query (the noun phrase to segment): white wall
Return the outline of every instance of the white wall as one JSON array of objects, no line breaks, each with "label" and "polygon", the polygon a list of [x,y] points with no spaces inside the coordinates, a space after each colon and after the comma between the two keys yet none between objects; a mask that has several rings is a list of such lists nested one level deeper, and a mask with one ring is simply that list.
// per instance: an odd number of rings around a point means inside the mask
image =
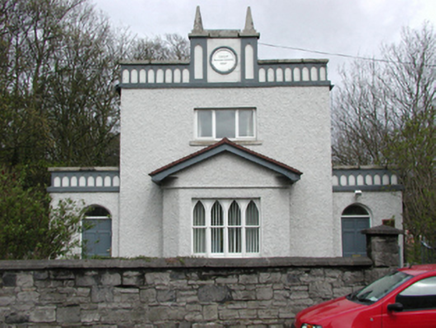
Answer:
[{"label": "white wall", "polygon": [[[74,201],[79,205],[84,201],[84,207],[95,205],[101,206],[107,209],[111,215],[112,223],[112,256],[114,257],[119,256],[118,250],[118,246],[119,212],[119,194],[116,192],[85,192],[81,193],[51,193],[50,195],[52,199],[51,205],[55,208],[61,199],[70,199]],[[81,249],[77,249],[76,252],[77,254],[81,254]]]},{"label": "white wall", "polygon": [[[364,207],[368,212],[370,216],[370,227],[373,227],[381,225],[385,219],[395,219],[395,227],[398,229],[403,229],[402,222],[402,191],[397,191],[389,192],[385,191],[381,192],[372,191],[364,191],[361,196],[356,197],[354,192],[335,192],[333,195],[333,213],[335,225],[334,224],[335,252],[335,256],[342,256],[341,216],[343,211],[349,206],[355,204]],[[402,245],[401,237],[400,239],[400,245]]]},{"label": "white wall", "polygon": [[176,179],[164,186],[164,228],[166,237],[164,241],[164,257],[171,256],[191,256],[192,212],[193,204],[192,199],[221,199],[225,198],[234,199],[256,199],[260,202],[261,248],[260,256],[285,256],[289,254],[290,247],[289,200],[289,183],[277,179],[277,175],[269,170],[232,154],[222,153],[175,175]]},{"label": "white wall", "polygon": [[[161,188],[152,182],[149,173],[167,164],[201,149],[189,143],[194,140],[194,107],[226,108],[231,107],[255,107],[257,111],[257,143],[246,147],[300,170],[303,174],[300,181],[286,191],[286,201],[278,207],[286,206],[283,213],[290,213],[276,228],[291,232],[279,254],[294,256],[330,256],[334,255],[331,172],[329,87],[277,87],[273,88],[240,88],[170,89],[122,89],[121,136],[120,235],[119,256],[164,256],[164,238],[175,238],[162,233],[167,216],[163,219],[163,201]],[[170,209],[165,201],[165,213],[175,213],[186,210],[191,201],[189,193],[173,192],[175,199],[174,204],[181,203],[180,208]],[[265,200],[266,204],[262,204],[262,211],[266,206],[277,206],[274,199],[270,202]],[[192,181],[202,184],[197,174]],[[221,194],[230,196],[226,190],[220,190]],[[283,194],[269,196],[283,199]],[[165,251],[166,256],[179,254],[170,254]]]}]

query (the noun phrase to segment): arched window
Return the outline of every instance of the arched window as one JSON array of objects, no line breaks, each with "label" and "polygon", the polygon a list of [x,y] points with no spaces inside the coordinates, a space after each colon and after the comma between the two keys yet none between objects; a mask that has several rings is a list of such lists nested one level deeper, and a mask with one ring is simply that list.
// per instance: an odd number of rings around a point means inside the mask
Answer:
[{"label": "arched window", "polygon": [[193,254],[202,254],[208,256],[255,256],[260,254],[260,218],[258,206],[258,200],[242,199],[202,199],[193,201],[193,231],[192,246]]},{"label": "arched window", "polygon": [[259,227],[260,229],[259,220],[259,211],[255,203],[252,200],[247,207],[246,212],[246,253],[259,253]]},{"label": "arched window", "polygon": [[217,200],[212,207],[211,216],[211,253],[222,253],[224,249],[224,245],[223,241],[224,235],[223,236],[224,228],[224,224],[222,207]]},{"label": "arched window", "polygon": [[101,206],[91,206],[85,213],[83,221],[82,246],[82,254],[86,257],[92,256],[111,257],[111,251],[112,222],[109,211],[105,208]]},{"label": "arched window", "polygon": [[229,253],[240,253],[242,249],[241,241],[242,237],[241,213],[239,206],[236,201],[233,201],[228,211],[228,249]]},{"label": "arched window", "polygon": [[361,231],[370,227],[370,218],[369,214],[367,210],[361,206],[357,205],[349,205],[343,212],[341,217],[342,233],[342,241],[343,257],[353,257],[366,256],[366,237],[361,232]]},{"label": "arched window", "polygon": [[194,207],[193,220],[193,238],[194,244],[193,242],[194,253],[206,253],[206,223],[205,210],[203,204],[199,200]]}]

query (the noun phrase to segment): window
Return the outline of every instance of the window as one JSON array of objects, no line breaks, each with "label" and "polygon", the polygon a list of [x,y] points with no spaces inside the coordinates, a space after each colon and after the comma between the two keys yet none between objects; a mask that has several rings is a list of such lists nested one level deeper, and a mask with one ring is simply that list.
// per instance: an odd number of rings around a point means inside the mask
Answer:
[{"label": "window", "polygon": [[382,298],[397,287],[399,286],[412,277],[412,276],[399,271],[397,271],[379,279],[362,289],[351,294],[347,297],[349,300],[361,303],[370,304],[376,302]]},{"label": "window", "polygon": [[193,253],[196,254],[210,256],[251,256],[258,255],[260,251],[260,221],[258,200],[242,199],[232,200],[224,199],[218,200],[206,199],[204,200],[194,200],[193,217]]},{"label": "window", "polygon": [[402,304],[405,311],[416,310],[436,309],[436,277],[432,277],[430,278],[426,278],[414,283],[399,294],[396,298],[396,302]]},{"label": "window", "polygon": [[255,109],[196,109],[196,137],[200,139],[221,139],[225,137],[232,139],[253,139],[255,136]]}]

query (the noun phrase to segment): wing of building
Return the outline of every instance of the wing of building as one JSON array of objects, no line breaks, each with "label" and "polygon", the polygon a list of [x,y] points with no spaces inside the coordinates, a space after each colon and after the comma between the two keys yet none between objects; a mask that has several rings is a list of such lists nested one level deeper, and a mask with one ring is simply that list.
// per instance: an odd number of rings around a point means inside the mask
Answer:
[{"label": "wing of building", "polygon": [[119,168],[51,168],[52,184],[49,188],[55,204],[59,198],[83,199],[87,206],[93,206],[85,218],[94,225],[81,236],[86,243],[83,252],[88,255],[127,257],[147,256],[152,257],[200,256],[207,257],[269,257],[292,256],[327,257],[365,255],[365,238],[359,231],[393,219],[397,228],[402,227],[402,203],[401,190],[394,173],[378,168],[332,168],[330,99],[331,83],[327,77],[327,59],[258,60],[259,33],[255,30],[251,13],[248,7],[244,30],[204,30],[199,8],[197,8],[193,29],[190,34],[191,56],[189,61],[173,62],[126,62],[121,64],[121,155]]}]

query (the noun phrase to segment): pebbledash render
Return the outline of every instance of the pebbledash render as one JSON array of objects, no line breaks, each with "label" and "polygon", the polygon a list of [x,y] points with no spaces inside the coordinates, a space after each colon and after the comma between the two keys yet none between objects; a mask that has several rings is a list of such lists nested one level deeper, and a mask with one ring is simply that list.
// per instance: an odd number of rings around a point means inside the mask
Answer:
[{"label": "pebbledash render", "polygon": [[193,29],[190,34],[191,55],[189,61],[157,62],[153,61],[125,62],[121,64],[121,140],[120,167],[66,168],[51,168],[52,184],[49,188],[55,205],[62,198],[84,201],[90,208],[84,219],[94,224],[81,236],[85,246],[82,251],[85,256],[139,257],[277,257],[292,256],[315,257],[366,256],[365,237],[359,231],[393,220],[397,228],[402,228],[402,194],[395,173],[377,167],[355,168],[332,168],[331,153],[330,92],[332,87],[327,75],[327,59],[259,60],[257,55],[259,34],[254,27],[251,12],[248,7],[244,30],[204,30],[199,8],[197,8]]}]

